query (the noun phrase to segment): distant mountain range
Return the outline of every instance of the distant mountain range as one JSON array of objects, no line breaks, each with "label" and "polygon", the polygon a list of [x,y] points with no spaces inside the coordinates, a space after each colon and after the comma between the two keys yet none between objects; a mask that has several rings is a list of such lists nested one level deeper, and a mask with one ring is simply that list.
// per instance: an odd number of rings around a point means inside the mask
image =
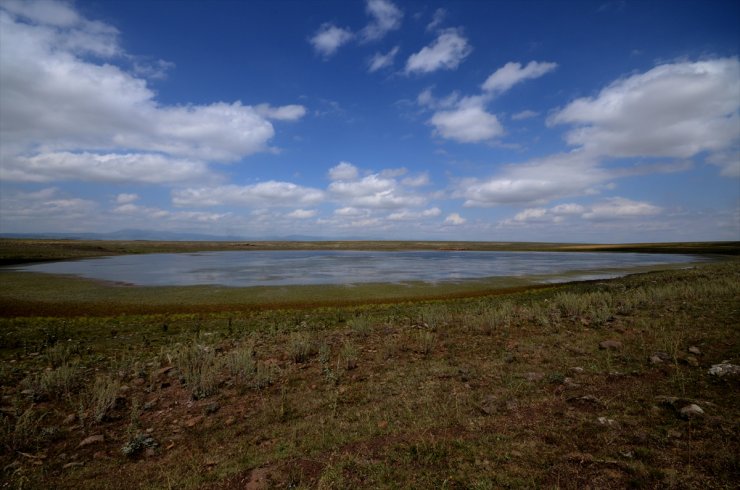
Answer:
[{"label": "distant mountain range", "polygon": [[149,241],[319,241],[342,240],[363,240],[368,238],[356,237],[330,238],[304,235],[273,236],[259,237],[250,237],[231,235],[224,236],[183,232],[178,232],[132,229],[128,229],[105,233],[0,233],[0,238],[58,239],[79,240],[125,240],[132,241],[136,240]]}]

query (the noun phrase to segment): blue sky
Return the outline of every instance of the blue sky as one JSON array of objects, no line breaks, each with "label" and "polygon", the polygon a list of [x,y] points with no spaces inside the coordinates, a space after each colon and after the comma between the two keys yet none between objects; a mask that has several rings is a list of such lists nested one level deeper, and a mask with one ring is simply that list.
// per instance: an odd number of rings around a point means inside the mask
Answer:
[{"label": "blue sky", "polygon": [[740,3],[729,1],[547,1],[393,2],[388,0],[235,2],[0,0],[0,233],[97,232],[136,229],[260,237],[302,235],[329,238],[510,240],[600,242],[740,240],[740,41]]}]

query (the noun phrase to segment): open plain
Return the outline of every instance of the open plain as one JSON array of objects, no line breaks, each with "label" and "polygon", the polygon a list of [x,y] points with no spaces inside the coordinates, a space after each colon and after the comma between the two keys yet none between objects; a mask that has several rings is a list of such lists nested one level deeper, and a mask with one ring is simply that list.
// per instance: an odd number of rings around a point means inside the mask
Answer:
[{"label": "open plain", "polygon": [[[183,288],[144,288],[9,271],[0,272],[0,360],[2,480],[7,488],[593,488],[732,488],[740,477],[740,400],[738,396],[740,353],[740,263],[735,259],[737,243],[621,246],[630,250],[710,253],[718,259],[686,268],[639,273],[619,279],[540,286],[506,283],[417,286],[403,291],[373,284],[347,298],[338,288],[288,288],[282,300],[274,301],[275,290],[207,287]],[[410,249],[554,250],[565,245],[402,242],[256,244],[113,242],[57,242],[0,240],[4,264],[122,253],[282,247]]]}]

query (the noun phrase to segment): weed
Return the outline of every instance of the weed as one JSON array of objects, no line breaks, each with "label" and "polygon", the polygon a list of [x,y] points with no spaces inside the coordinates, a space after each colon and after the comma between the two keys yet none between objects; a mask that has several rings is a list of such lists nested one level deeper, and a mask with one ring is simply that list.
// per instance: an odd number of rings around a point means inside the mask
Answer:
[{"label": "weed", "polygon": [[296,363],[305,363],[315,351],[315,347],[309,335],[304,333],[293,333],[290,338],[289,345],[289,354],[291,359]]},{"label": "weed", "polygon": [[194,341],[182,348],[178,354],[177,359],[177,365],[186,382],[189,386],[194,399],[199,399],[207,397],[216,393],[218,386],[218,368],[213,348],[201,345]]},{"label": "weed", "polygon": [[347,341],[343,344],[340,355],[344,366],[346,370],[351,370],[357,368],[358,350],[350,341]]},{"label": "weed", "polygon": [[349,321],[349,326],[353,334],[361,338],[367,337],[372,331],[372,324],[371,319],[367,316],[361,315],[363,316],[357,316],[353,318]]},{"label": "weed", "polygon": [[249,385],[255,374],[256,368],[253,345],[248,343],[248,345],[237,348],[230,352],[226,357],[224,363],[228,372],[235,380],[238,385],[245,386]]},{"label": "weed", "polygon": [[433,351],[436,345],[437,341],[437,336],[432,332],[423,330],[419,332],[418,342],[419,346],[419,352],[428,357]]},{"label": "weed", "polygon": [[117,395],[120,389],[120,382],[108,376],[97,376],[89,394],[89,406],[92,413],[93,420],[98,423],[103,421],[111,410],[115,407],[116,403]]}]

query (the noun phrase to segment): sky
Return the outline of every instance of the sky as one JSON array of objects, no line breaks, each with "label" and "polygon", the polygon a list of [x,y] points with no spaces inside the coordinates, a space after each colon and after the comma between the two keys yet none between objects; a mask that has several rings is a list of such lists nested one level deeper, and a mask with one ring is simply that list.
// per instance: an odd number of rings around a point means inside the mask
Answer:
[{"label": "sky", "polygon": [[280,1],[108,1],[0,0],[0,233],[103,233],[126,229],[262,238],[301,236],[329,239],[366,239],[605,242],[740,240],[740,3],[733,1],[402,1],[398,0]]}]

